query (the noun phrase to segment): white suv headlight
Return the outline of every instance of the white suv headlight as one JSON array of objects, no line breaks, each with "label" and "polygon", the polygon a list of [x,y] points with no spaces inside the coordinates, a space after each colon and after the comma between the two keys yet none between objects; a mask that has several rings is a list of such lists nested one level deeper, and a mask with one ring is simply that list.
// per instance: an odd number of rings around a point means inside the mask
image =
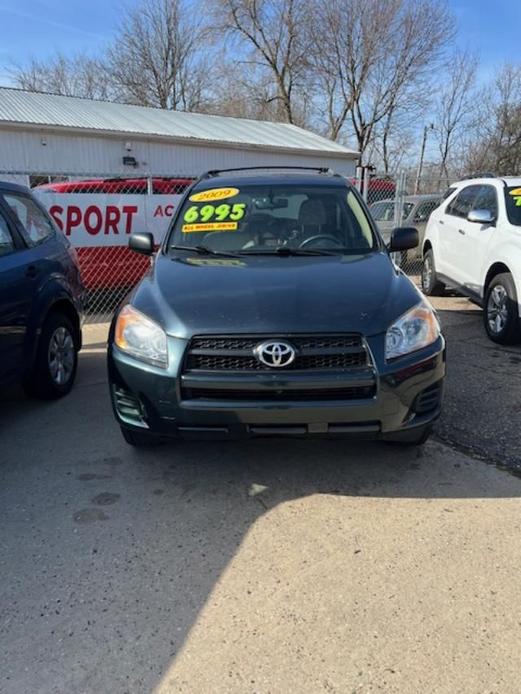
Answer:
[{"label": "white suv headlight", "polygon": [[168,364],[167,338],[165,332],[159,325],[130,305],[126,305],[119,314],[116,324],[114,341],[118,348],[138,359],[162,368],[167,368]]},{"label": "white suv headlight", "polygon": [[433,310],[427,303],[422,301],[402,316],[389,327],[386,334],[385,357],[389,360],[402,356],[426,347],[436,341],[440,334],[440,326],[437,318]]}]

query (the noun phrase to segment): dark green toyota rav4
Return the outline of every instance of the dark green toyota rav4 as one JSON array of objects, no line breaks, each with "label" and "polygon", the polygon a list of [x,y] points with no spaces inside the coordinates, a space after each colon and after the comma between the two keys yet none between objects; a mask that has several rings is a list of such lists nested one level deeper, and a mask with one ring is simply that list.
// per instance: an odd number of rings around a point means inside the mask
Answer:
[{"label": "dark green toyota rav4", "polygon": [[[119,308],[110,329],[108,357],[110,389],[115,415],[128,444],[147,445],[165,438],[209,437],[228,438],[276,436],[366,437],[420,445],[426,440],[440,411],[445,367],[445,345],[435,313],[410,280],[393,264],[388,251],[404,251],[417,245],[416,229],[396,228],[386,248],[359,194],[346,179],[327,170],[262,168],[210,172],[198,179],[185,195],[147,275]],[[152,256],[155,247],[151,233],[131,236],[130,248]]]}]

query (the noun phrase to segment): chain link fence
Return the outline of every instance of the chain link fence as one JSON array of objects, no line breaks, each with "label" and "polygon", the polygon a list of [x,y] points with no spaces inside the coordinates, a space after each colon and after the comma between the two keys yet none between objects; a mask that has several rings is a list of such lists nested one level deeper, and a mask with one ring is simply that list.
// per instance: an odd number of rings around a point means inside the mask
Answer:
[{"label": "chain link fence", "polygon": [[150,259],[132,252],[128,247],[128,237],[135,232],[151,232],[157,244],[162,240],[183,193],[194,179],[183,176],[141,176],[132,177],[64,174],[56,175],[33,175],[22,172],[0,172],[0,179],[28,185],[45,207],[76,250],[86,291],[85,323],[105,322],[110,319],[114,309],[143,276],[150,266]]},{"label": "chain link fence", "polygon": [[372,215],[385,241],[389,243],[393,228],[400,226],[414,227],[418,230],[420,242],[418,248],[398,254],[394,254],[393,259],[405,273],[417,278],[421,271],[422,262],[421,251],[427,223],[431,213],[440,204],[449,185],[448,180],[435,176],[420,176],[406,172],[398,172],[393,174],[379,175],[365,170],[355,179],[355,183],[368,205]]},{"label": "chain link fence", "polygon": [[[150,259],[130,251],[128,247],[128,236],[134,232],[152,232],[157,244],[162,240],[183,193],[196,176],[139,176],[79,175],[72,172],[48,175],[0,171],[0,179],[21,183],[29,186],[76,249],[86,290],[85,323],[105,322],[110,319],[114,309],[143,276],[150,266]],[[421,270],[421,245],[430,213],[438,206],[448,185],[447,181],[432,177],[420,177],[402,172],[391,175],[370,174],[366,169],[354,182],[364,197],[385,241],[389,242],[392,229],[398,226],[414,226],[419,230],[420,248],[395,255],[393,260],[411,277],[417,277]]]}]

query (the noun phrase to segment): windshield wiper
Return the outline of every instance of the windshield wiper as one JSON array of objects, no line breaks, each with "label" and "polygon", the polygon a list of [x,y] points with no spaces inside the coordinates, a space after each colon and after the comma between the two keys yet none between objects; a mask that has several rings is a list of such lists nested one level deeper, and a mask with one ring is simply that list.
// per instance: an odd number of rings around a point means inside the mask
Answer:
[{"label": "windshield wiper", "polygon": [[238,257],[240,256],[236,253],[225,251],[219,251],[213,250],[203,245],[187,246],[174,244],[170,246],[170,249],[177,250],[182,250],[196,253],[199,255],[212,255],[224,257]]},{"label": "windshield wiper", "polygon": [[338,252],[316,249],[309,249],[293,248],[285,246],[281,246],[271,249],[263,249],[248,251],[241,251],[241,255],[276,255],[289,257],[290,256],[330,256],[342,254],[342,250],[340,248]]}]

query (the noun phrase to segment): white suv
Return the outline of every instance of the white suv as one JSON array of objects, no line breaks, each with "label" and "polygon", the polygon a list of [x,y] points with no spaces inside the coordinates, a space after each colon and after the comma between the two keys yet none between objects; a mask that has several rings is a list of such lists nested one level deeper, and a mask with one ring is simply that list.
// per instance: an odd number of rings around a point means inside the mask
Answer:
[{"label": "white suv", "polygon": [[521,296],[521,178],[489,178],[464,180],[450,188],[444,202],[431,214],[427,227],[422,249],[423,256],[422,289],[426,295],[441,295],[446,285],[450,285],[483,307],[485,328],[491,340],[504,344],[513,344],[521,341],[521,307],[517,299]]}]

